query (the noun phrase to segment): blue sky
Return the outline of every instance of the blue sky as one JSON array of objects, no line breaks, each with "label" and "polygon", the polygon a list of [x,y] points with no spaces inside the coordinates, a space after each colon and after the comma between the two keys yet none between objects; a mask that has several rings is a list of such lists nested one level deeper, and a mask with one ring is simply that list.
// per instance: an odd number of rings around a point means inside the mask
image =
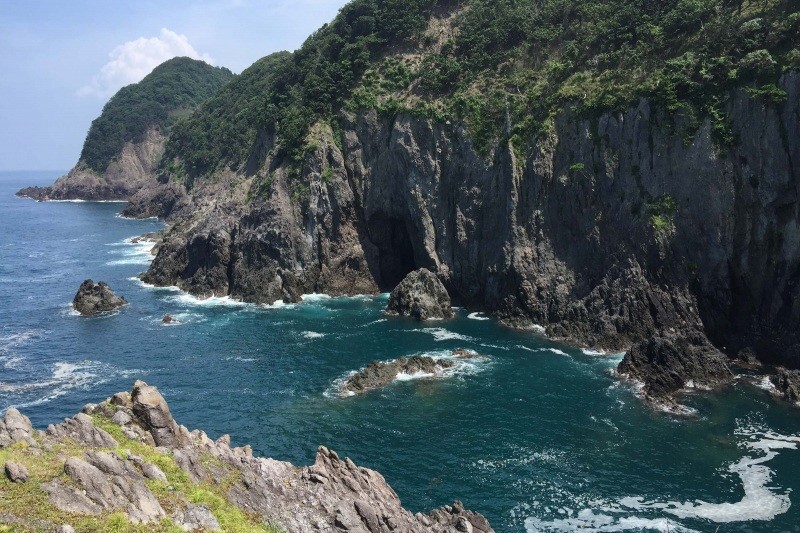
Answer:
[{"label": "blue sky", "polygon": [[76,162],[89,125],[99,114],[108,97],[122,85],[139,79],[158,62],[174,55],[188,55],[205,59],[238,73],[264,55],[280,50],[294,50],[317,28],[334,17],[347,0],[215,0],[185,1],[47,0],[0,0],[0,163],[0,170],[45,169],[67,170]]}]

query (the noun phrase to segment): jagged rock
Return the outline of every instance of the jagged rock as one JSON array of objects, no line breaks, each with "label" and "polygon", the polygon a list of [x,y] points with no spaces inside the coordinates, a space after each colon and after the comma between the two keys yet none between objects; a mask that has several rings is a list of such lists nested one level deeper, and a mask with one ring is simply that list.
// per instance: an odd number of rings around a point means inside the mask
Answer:
[{"label": "jagged rock", "polygon": [[422,268],[408,274],[391,293],[387,307],[388,312],[405,316],[409,316],[421,321],[432,319],[452,318],[454,314],[451,305],[451,301],[446,289],[436,275],[426,269]]},{"label": "jagged rock", "polygon": [[163,446],[180,447],[188,441],[188,435],[178,425],[174,420],[164,399],[158,391],[156,387],[150,386],[141,381],[136,381],[131,396],[133,413],[137,418],[141,426],[151,434],[157,446]]},{"label": "jagged rock", "polygon": [[391,382],[401,373],[412,375],[417,373],[432,374],[438,374],[443,370],[454,366],[454,362],[446,359],[436,359],[426,356],[415,356],[407,358],[401,358],[386,362],[375,361],[367,365],[364,369],[349,377],[342,388],[342,392],[360,393],[383,386]]},{"label": "jagged rock", "polygon": [[24,465],[8,460],[4,467],[7,478],[11,481],[15,483],[23,483],[27,481],[29,477],[28,471]]},{"label": "jagged rock", "polygon": [[770,377],[771,381],[781,395],[789,401],[796,404],[800,402],[800,370],[788,370],[784,368],[778,368],[775,374]]},{"label": "jagged rock", "polygon": [[[320,447],[314,464],[300,469],[289,463],[253,456],[250,446],[232,448],[230,437],[225,435],[214,441],[199,429],[189,433],[172,419],[168,406],[155,387],[137,381],[131,394],[117,394],[93,407],[94,416],[108,417],[117,414],[130,402],[135,416],[123,429],[137,430],[160,440],[159,452],[169,455],[189,476],[192,481],[214,484],[223,479],[234,479],[226,495],[231,503],[250,514],[258,514],[265,521],[278,523],[285,531],[333,531],[337,528],[355,533],[457,533],[472,529],[473,533],[491,533],[492,529],[481,515],[466,510],[458,503],[435,510],[428,514],[413,514],[404,509],[396,494],[379,473],[357,466],[350,458],[341,459],[336,452]],[[97,448],[93,444],[104,439],[90,432],[92,418],[82,413],[57,426],[52,426],[42,438],[47,448],[64,439],[71,439],[87,447],[83,457],[68,456],[63,465],[69,484],[57,478],[42,486],[54,506],[63,511],[80,515],[97,515],[121,511],[133,522],[146,524],[159,521],[165,516],[164,508],[144,482],[149,479],[167,482],[167,477],[159,468],[130,453],[124,458],[112,451]],[[222,529],[213,514],[202,505],[191,504],[173,514],[174,520],[186,530],[202,529],[208,531]],[[117,449],[117,442],[107,441],[103,448]]]},{"label": "jagged rock", "polygon": [[113,448],[118,445],[117,441],[109,434],[102,429],[95,426],[93,420],[87,414],[80,413],[71,418],[57,425],[49,425],[46,432],[49,436],[60,439],[69,438],[81,444],[91,447],[100,447]]},{"label": "jagged rock", "polygon": [[733,378],[726,356],[712,346],[703,333],[676,334],[668,333],[656,336],[636,344],[627,352],[618,368],[619,372],[644,383],[644,392],[655,399],[666,398],[689,385],[704,387],[713,387],[730,382]]},{"label": "jagged rock", "polygon": [[81,285],[73,301],[72,305],[74,309],[84,316],[91,316],[107,312],[112,311],[127,304],[126,300],[115,295],[109,286],[103,282],[95,283],[92,279],[87,279]]},{"label": "jagged rock", "polygon": [[220,525],[213,513],[207,506],[191,504],[180,510],[173,516],[173,520],[185,531],[193,531],[199,529],[205,531],[221,531]]}]

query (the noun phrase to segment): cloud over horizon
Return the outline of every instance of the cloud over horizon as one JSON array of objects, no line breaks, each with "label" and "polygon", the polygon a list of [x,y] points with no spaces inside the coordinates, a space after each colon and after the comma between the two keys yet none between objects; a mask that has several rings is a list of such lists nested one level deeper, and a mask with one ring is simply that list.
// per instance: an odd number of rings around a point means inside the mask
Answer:
[{"label": "cloud over horizon", "polygon": [[190,44],[186,35],[179,34],[166,28],[162,28],[159,35],[155,37],[142,37],[122,44],[114,48],[109,54],[110,61],[101,68],[100,72],[93,76],[90,83],[78,89],[77,94],[81,96],[92,96],[107,98],[124,86],[140,81],[157,66],[171,58],[184,56],[205,61],[210,64],[214,64],[213,59],[207,54],[201,54]]}]

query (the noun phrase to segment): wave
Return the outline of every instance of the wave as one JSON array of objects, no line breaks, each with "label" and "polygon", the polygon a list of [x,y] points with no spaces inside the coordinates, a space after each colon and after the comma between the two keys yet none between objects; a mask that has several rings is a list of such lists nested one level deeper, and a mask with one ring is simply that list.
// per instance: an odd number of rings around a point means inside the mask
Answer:
[{"label": "wave", "polygon": [[26,344],[31,340],[39,338],[44,335],[46,331],[38,329],[28,330],[0,337],[0,361],[4,368],[11,370],[16,369],[18,364],[24,361],[24,357],[16,353],[17,349]]},{"label": "wave", "polygon": [[302,334],[303,337],[307,339],[316,339],[325,337],[325,335],[326,334],[312,331],[304,331]]},{"label": "wave", "polygon": [[[75,389],[88,389],[107,382],[112,378],[119,377],[127,377],[133,375],[139,375],[143,372],[139,370],[123,370],[117,369],[107,364],[95,361],[83,361],[75,363],[62,361],[54,363],[49,378],[39,381],[23,383],[0,382],[0,394],[22,397],[23,401],[15,404],[16,408],[24,408],[43,404],[63,396]],[[24,401],[25,396],[35,398]]]},{"label": "wave", "polygon": [[517,348],[527,351],[536,353],[549,352],[559,355],[564,356],[568,356],[569,354],[559,349],[550,347],[536,348],[532,348],[522,345],[517,345]]},{"label": "wave", "polygon": [[146,289],[159,291],[182,292],[180,288],[176,286],[159,286],[147,283],[140,279],[139,277],[134,276],[126,279],[135,283],[141,287]]},{"label": "wave", "polygon": [[467,318],[470,319],[474,320],[485,321],[490,320],[490,317],[485,316],[485,314],[481,312],[473,312],[469,314],[468,314]]},{"label": "wave", "polygon": [[241,308],[250,307],[255,308],[257,305],[234,299],[229,296],[213,296],[205,298],[195,296],[185,292],[179,294],[164,297],[164,301],[184,306],[207,307],[236,307]]},{"label": "wave", "polygon": [[426,333],[431,334],[436,342],[452,340],[459,340],[469,342],[475,340],[471,337],[453,332],[443,328],[424,328],[419,330],[414,330]]},{"label": "wave", "polygon": [[291,309],[297,306],[294,304],[288,304],[282,300],[277,300],[271,304],[263,304],[261,307],[265,309]]},{"label": "wave", "polygon": [[149,265],[153,259],[152,251],[155,246],[155,241],[149,240],[143,240],[137,237],[131,237],[122,241],[114,243],[109,243],[108,246],[125,246],[128,248],[120,252],[117,250],[113,250],[108,253],[115,255],[121,255],[122,258],[110,261],[105,264],[108,266],[133,265]]},{"label": "wave", "polygon": [[619,517],[587,509],[580,511],[575,517],[560,518],[550,521],[546,521],[535,518],[529,518],[525,520],[525,528],[528,533],[553,533],[558,532],[571,533],[575,531],[605,533],[632,531],[654,531],[666,533],[700,533],[695,530],[684,527],[669,519],[662,518],[650,519],[633,516]]}]

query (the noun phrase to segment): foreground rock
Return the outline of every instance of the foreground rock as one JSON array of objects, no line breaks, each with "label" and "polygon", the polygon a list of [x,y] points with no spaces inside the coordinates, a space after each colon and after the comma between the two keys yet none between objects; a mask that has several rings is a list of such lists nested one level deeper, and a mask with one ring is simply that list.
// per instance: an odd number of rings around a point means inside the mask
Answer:
[{"label": "foreground rock", "polygon": [[726,356],[718,350],[700,333],[679,334],[665,333],[635,344],[626,354],[618,368],[620,373],[643,383],[645,396],[658,402],[670,401],[673,395],[686,387],[711,388],[730,382],[733,378]]},{"label": "foreground rock", "polygon": [[787,400],[795,404],[800,405],[800,370],[788,370],[784,368],[779,368],[774,375],[770,378],[777,391]]},{"label": "foreground rock", "polygon": [[18,483],[23,483],[27,481],[29,477],[28,470],[22,465],[13,461],[7,461],[5,465],[4,469],[6,476],[11,482]]},{"label": "foreground rock", "polygon": [[[11,408],[0,423],[0,449],[23,441],[30,445],[8,448],[15,464],[12,468],[36,465],[36,473],[27,479],[47,494],[47,515],[57,522],[36,524],[42,530],[58,530],[61,524],[91,516],[92,524],[101,529],[119,512],[133,523],[149,524],[154,531],[176,526],[186,530],[221,531],[216,509],[224,509],[228,518],[235,512],[253,529],[267,521],[289,532],[420,533],[488,533],[494,531],[483,516],[464,509],[460,502],[423,514],[413,514],[403,508],[399,498],[379,473],[360,467],[324,447],[319,447],[314,465],[300,468],[286,462],[254,457],[249,446],[233,448],[227,435],[213,442],[202,430],[190,431],[175,422],[165,401],[156,388],[139,381],[130,393],[119,393],[97,405],[87,405],[82,413],[39,433],[21,413]],[[22,509],[42,502],[26,502],[32,491],[12,486],[4,490],[4,497],[14,498]],[[7,516],[11,523],[30,523],[31,517]]]},{"label": "foreground rock", "polygon": [[349,377],[341,391],[345,393],[362,393],[385,385],[395,380],[399,374],[411,375],[420,374],[439,374],[444,370],[454,366],[454,362],[449,360],[439,360],[426,356],[414,356],[407,358],[401,358],[387,362],[375,361],[367,365],[364,369]]},{"label": "foreground rock", "polygon": [[95,283],[92,279],[87,279],[81,285],[73,301],[72,305],[74,309],[84,316],[92,316],[114,310],[127,304],[126,299],[116,296],[109,286],[103,282]]},{"label": "foreground rock", "polygon": [[404,316],[409,316],[418,320],[453,318],[454,314],[451,307],[451,300],[444,286],[435,274],[424,268],[410,273],[402,281],[391,293],[387,307],[388,312]]}]

